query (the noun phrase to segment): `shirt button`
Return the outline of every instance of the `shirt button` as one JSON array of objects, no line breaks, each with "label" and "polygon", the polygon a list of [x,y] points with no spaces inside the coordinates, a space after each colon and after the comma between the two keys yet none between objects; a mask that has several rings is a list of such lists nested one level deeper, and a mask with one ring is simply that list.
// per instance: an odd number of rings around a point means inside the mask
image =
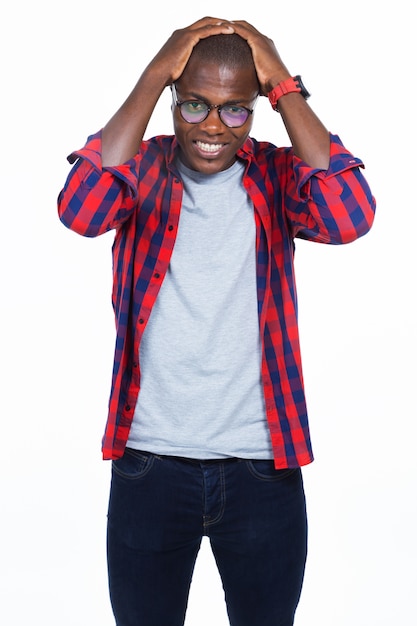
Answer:
[{"label": "shirt button", "polygon": [[125,405],[125,409],[128,413],[131,409],[130,405],[126,404],[128,405]]},{"label": "shirt button", "polygon": [[174,227],[172,226],[174,225],[169,225],[168,228],[169,231],[172,231]]},{"label": "shirt button", "polygon": [[138,324],[143,324],[144,323],[144,319],[143,318],[139,318],[138,322],[140,323]]},{"label": "shirt button", "polygon": [[159,277],[160,279],[160,273],[156,272],[154,275],[154,277],[158,279]]}]

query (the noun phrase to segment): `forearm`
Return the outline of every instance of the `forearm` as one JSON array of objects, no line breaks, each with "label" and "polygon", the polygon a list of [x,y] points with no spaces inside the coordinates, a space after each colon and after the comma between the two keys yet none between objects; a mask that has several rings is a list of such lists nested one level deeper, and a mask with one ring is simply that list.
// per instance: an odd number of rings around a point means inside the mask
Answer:
[{"label": "forearm", "polygon": [[293,147],[295,154],[312,168],[327,170],[329,166],[330,154],[330,137],[328,131],[304,99],[299,93],[290,93],[281,97],[278,101],[278,109],[280,113]]},{"label": "forearm", "polygon": [[115,166],[124,163],[134,156],[137,152],[156,104],[165,86],[164,80],[160,78],[158,74],[147,69],[139,79],[132,92],[120,108],[103,128],[102,133],[102,167]]},{"label": "forearm", "polygon": [[[312,168],[317,169],[327,170],[330,162],[330,136],[328,131],[301,94],[296,92],[283,94],[277,101],[276,107],[281,116],[296,155]],[[264,84],[264,90],[266,94],[273,90],[280,82],[288,80],[291,76],[281,59],[268,76]]]}]

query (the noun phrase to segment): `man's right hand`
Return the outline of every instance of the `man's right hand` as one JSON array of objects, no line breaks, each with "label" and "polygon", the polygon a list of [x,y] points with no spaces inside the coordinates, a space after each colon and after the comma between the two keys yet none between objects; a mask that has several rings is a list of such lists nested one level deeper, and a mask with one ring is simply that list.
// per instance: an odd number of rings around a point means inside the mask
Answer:
[{"label": "man's right hand", "polygon": [[159,76],[163,77],[165,87],[178,80],[185,68],[194,47],[200,40],[213,35],[224,34],[232,34],[234,31],[233,25],[228,21],[212,17],[205,17],[186,27],[175,31],[150,63],[146,71],[151,70]]}]

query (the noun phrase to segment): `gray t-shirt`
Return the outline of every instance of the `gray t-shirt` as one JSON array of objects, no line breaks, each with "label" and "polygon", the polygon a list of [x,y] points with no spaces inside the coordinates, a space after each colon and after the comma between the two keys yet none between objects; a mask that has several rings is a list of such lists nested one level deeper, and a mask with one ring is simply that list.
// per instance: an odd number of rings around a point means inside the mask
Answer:
[{"label": "gray t-shirt", "polygon": [[229,169],[213,175],[205,175],[178,164],[184,184],[184,193],[177,237],[169,268],[145,330],[140,349],[141,387],[127,446],[156,453],[202,459],[233,457],[261,459],[272,459],[272,451],[266,419],[261,377],[261,361],[256,282],[255,222],[253,205],[242,184],[243,164],[237,160]]}]

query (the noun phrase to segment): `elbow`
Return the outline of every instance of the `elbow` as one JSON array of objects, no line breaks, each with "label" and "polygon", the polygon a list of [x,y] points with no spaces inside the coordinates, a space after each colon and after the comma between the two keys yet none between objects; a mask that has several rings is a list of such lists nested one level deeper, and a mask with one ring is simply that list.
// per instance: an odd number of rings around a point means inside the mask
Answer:
[{"label": "elbow", "polygon": [[369,193],[365,200],[358,206],[355,213],[352,217],[353,225],[357,235],[351,240],[357,239],[368,233],[371,229],[375,218],[376,202],[374,197]]},{"label": "elbow", "polygon": [[376,205],[374,197],[370,197],[367,201],[357,205],[357,206],[354,210],[350,210],[349,213],[335,238],[336,239],[335,243],[342,244],[352,243],[353,242],[367,234],[371,229],[374,221]]},{"label": "elbow", "polygon": [[73,220],[69,219],[67,213],[59,215],[59,219],[64,226],[73,232],[82,236],[86,237],[93,238],[101,234],[101,233],[97,228],[93,228],[89,225],[85,225],[78,220]]},{"label": "elbow", "polygon": [[66,202],[64,194],[60,194],[58,201],[58,217],[63,225],[70,230],[84,237],[95,237],[101,234],[100,225],[91,220],[91,215],[88,215],[89,219],[84,219],[79,206],[73,206],[73,202]]}]

